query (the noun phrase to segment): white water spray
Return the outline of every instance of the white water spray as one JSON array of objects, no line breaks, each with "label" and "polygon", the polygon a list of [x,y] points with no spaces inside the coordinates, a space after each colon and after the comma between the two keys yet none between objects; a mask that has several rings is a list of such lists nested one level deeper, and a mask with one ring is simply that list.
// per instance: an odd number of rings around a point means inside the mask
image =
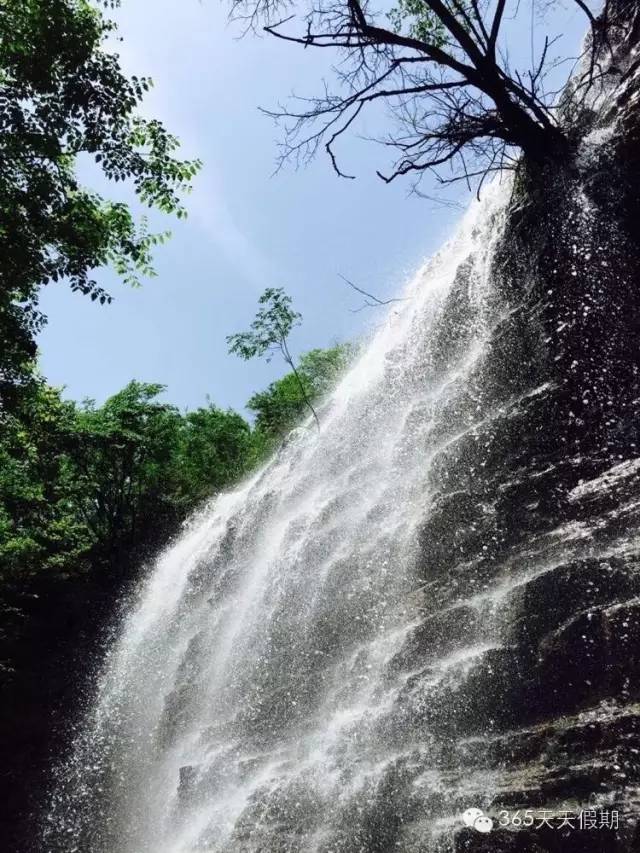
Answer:
[{"label": "white water spray", "polygon": [[[499,236],[508,188],[494,183],[481,204],[474,203],[453,240],[417,274],[361,356],[320,411],[321,432],[302,426],[266,467],[234,491],[219,497],[194,520],[180,540],[160,557],[131,607],[107,659],[97,696],[62,775],[49,818],[48,837],[66,838],[66,850],[96,853],[286,853],[351,853],[395,849],[411,817],[398,801],[400,788],[438,795],[444,784],[426,758],[433,735],[405,724],[400,698],[411,693],[411,668],[397,664],[408,635],[420,621],[419,529],[430,509],[430,465],[440,451],[470,428],[467,417],[456,418],[455,400],[465,392],[465,379],[481,355],[493,322],[490,273],[493,247]],[[470,635],[468,644],[434,660],[429,684],[464,677],[476,658],[496,643],[496,637]],[[474,309],[462,332],[443,323],[443,307],[460,269],[468,276]],[[445,359],[439,350],[444,335],[464,339]],[[411,779],[412,756],[423,755]]]}]

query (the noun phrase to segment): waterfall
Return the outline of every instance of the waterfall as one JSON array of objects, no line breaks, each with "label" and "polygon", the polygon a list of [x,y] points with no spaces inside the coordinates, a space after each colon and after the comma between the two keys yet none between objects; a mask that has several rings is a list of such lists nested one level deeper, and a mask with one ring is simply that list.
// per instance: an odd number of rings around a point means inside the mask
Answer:
[{"label": "waterfall", "polygon": [[[192,520],[180,538],[157,559],[125,613],[72,749],[61,767],[46,824],[44,850],[95,853],[267,853],[351,853],[393,850],[436,850],[464,804],[464,779],[445,778],[435,757],[450,748],[455,731],[429,722],[434,708],[474,669],[475,662],[500,645],[499,627],[488,610],[481,630],[453,619],[432,639],[428,660],[411,653],[430,588],[419,532],[429,514],[436,460],[483,416],[467,384],[502,310],[492,291],[492,261],[510,190],[506,180],[494,183],[470,208],[452,240],[420,270],[380,322],[371,340],[320,410],[321,430],[304,423],[266,466],[234,490],[219,496]],[[473,310],[452,310],[450,289],[463,275]],[[459,599],[474,599],[460,588]]]}]

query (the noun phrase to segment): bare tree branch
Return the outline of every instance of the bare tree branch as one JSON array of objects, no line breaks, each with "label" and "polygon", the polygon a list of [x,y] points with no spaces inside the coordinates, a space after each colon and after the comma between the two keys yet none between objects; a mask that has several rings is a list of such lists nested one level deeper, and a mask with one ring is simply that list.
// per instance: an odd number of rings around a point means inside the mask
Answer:
[{"label": "bare tree branch", "polygon": [[[382,141],[386,149],[396,149],[400,154],[391,169],[377,169],[378,177],[388,183],[403,175],[414,175],[418,182],[422,174],[431,171],[442,184],[475,178],[515,164],[521,151],[531,162],[551,162],[569,156],[571,144],[563,128],[557,89],[550,91],[545,80],[561,63],[549,54],[558,37],[545,32],[543,49],[528,69],[510,68],[507,46],[501,37],[503,22],[519,15],[519,0],[424,0],[409,13],[398,9],[387,27],[367,0],[235,0],[233,13],[255,27],[261,20],[264,30],[275,38],[305,47],[333,51],[339,60],[332,69],[339,87],[333,92],[325,85],[323,94],[313,98],[294,98],[300,109],[288,105],[266,113],[285,127],[279,166],[289,159],[299,166],[324,149],[337,176],[353,180],[355,175],[341,166],[337,150],[340,137],[359,128],[366,109],[379,102],[388,105],[397,127]],[[587,65],[573,83],[573,108],[583,110],[588,93],[607,67],[603,55],[609,33],[608,0],[598,18],[585,0],[573,0],[589,22],[590,35],[584,56]],[[296,12],[297,2],[310,4]],[[277,15],[283,8],[292,14]],[[562,108],[568,108],[565,95]]]},{"label": "bare tree branch", "polygon": [[354,309],[353,313],[357,313],[367,307],[375,307],[387,305],[397,302],[406,301],[407,297],[397,297],[383,300],[368,292],[358,286],[338,272],[338,276],[348,285],[353,289],[366,297],[369,301],[365,301],[364,305],[357,309]]}]

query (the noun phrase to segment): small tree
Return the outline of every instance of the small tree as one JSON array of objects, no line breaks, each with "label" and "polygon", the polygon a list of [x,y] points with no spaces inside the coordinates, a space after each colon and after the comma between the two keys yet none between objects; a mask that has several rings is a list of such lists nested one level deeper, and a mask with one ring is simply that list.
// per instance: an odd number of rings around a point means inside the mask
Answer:
[{"label": "small tree", "polygon": [[319,429],[319,419],[288,347],[288,338],[293,328],[301,323],[302,315],[292,309],[292,298],[281,288],[267,288],[259,299],[260,309],[250,327],[250,331],[231,335],[227,337],[230,352],[246,360],[265,355],[268,363],[278,351],[291,369],[299,388],[305,404],[312,414]]}]

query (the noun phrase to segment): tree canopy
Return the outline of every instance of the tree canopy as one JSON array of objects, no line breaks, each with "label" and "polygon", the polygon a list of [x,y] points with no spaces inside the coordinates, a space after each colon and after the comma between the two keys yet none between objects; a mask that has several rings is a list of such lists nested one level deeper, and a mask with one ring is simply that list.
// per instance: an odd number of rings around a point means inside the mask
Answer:
[{"label": "tree canopy", "polygon": [[126,182],[145,206],[182,217],[185,212],[180,200],[199,167],[199,162],[176,159],[179,142],[158,120],[144,118],[138,110],[152,80],[123,74],[118,56],[105,43],[115,35],[115,25],[103,16],[100,6],[116,7],[117,2],[99,4],[83,0],[4,0],[0,6],[0,263],[0,392],[4,397],[30,374],[36,350],[35,336],[45,319],[37,308],[40,287],[59,280],[102,304],[112,299],[91,276],[94,270],[109,264],[127,283],[136,283],[139,275],[152,275],[152,248],[167,235],[150,232],[146,220],[137,222],[129,205],[82,186],[76,174],[79,157],[92,161],[104,177],[115,184]]}]

